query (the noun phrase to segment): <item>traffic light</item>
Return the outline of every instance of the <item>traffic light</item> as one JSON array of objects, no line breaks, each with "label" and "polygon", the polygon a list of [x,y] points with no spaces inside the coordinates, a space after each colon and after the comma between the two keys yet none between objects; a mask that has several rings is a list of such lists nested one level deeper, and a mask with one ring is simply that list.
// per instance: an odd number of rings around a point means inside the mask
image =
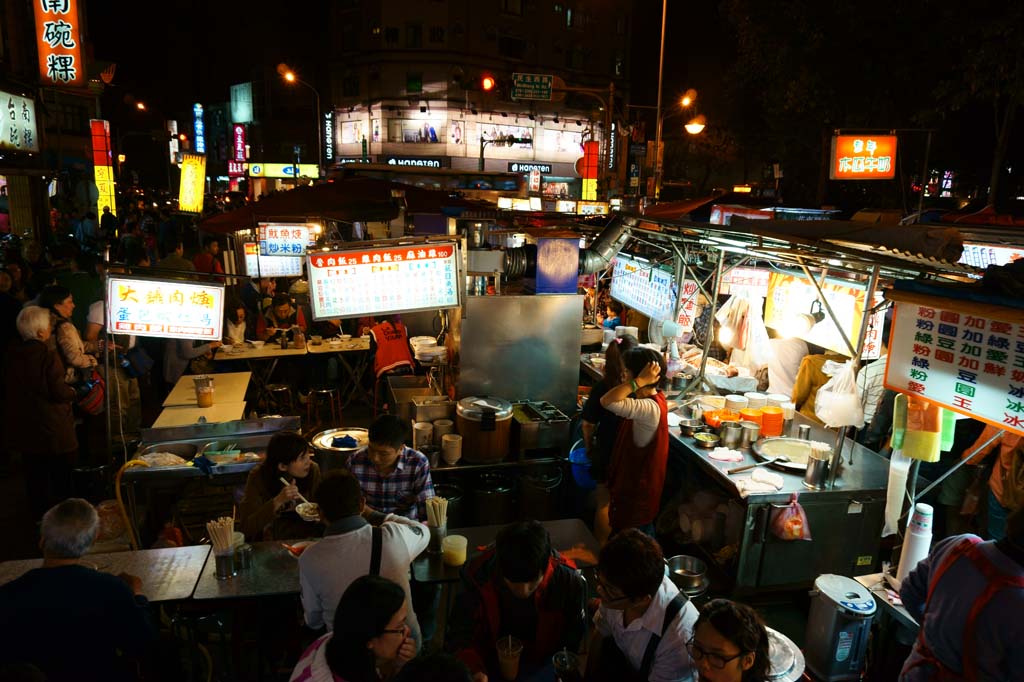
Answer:
[{"label": "traffic light", "polygon": [[492,75],[488,74],[483,74],[480,79],[480,87],[483,92],[493,92],[496,86],[496,79]]}]

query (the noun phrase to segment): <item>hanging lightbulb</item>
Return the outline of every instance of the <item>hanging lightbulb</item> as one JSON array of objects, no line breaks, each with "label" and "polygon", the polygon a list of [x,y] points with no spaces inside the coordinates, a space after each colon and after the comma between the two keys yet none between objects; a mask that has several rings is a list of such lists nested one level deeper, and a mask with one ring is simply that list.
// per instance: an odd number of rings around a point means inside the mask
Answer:
[{"label": "hanging lightbulb", "polygon": [[814,318],[808,313],[799,313],[792,316],[787,322],[781,331],[785,338],[791,338],[800,337],[810,332],[816,322]]},{"label": "hanging lightbulb", "polygon": [[729,346],[731,345],[735,335],[734,330],[729,326],[723,325],[719,328],[718,335],[718,340],[721,345],[725,346]]}]

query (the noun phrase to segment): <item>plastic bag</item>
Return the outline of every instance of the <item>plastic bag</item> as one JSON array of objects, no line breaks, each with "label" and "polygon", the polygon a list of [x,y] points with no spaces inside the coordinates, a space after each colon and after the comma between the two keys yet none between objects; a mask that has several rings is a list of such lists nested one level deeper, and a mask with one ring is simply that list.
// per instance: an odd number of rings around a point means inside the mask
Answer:
[{"label": "plastic bag", "polygon": [[858,426],[863,426],[864,413],[856,383],[856,376],[852,360],[845,363],[843,367],[833,374],[829,380],[818,391],[815,397],[815,414],[827,427]]},{"label": "plastic bag", "polygon": [[804,540],[808,541],[812,540],[810,529],[805,511],[798,502],[798,495],[795,493],[791,495],[789,504],[781,509],[773,509],[770,524],[771,532],[780,539],[787,541]]}]

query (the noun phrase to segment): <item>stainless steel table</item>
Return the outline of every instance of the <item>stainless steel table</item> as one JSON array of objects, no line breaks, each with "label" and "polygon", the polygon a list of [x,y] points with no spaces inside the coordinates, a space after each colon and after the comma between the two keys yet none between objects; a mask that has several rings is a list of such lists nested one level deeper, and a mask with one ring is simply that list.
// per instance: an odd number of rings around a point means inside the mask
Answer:
[{"label": "stainless steel table", "polygon": [[[251,543],[254,551],[253,562],[250,568],[238,571],[235,577],[224,580],[218,580],[215,575],[215,563],[214,554],[210,554],[195,587],[193,598],[197,600],[224,599],[235,599],[279,595],[296,595],[300,593],[298,559],[282,546],[282,542],[267,541]],[[282,541],[286,544],[291,544],[298,541]]]},{"label": "stainless steel table", "polygon": [[[550,533],[552,547],[565,556],[574,560],[578,568],[586,568],[596,565],[600,545],[583,521],[574,518],[540,522]],[[441,553],[432,553],[428,550],[422,553],[411,565],[414,581],[425,583],[453,583],[459,581],[461,567],[452,567],[444,565]],[[464,535],[467,539],[467,562],[471,561],[494,542],[503,525],[491,525],[448,530],[448,535]]]},{"label": "stainless steel table", "polygon": [[[188,599],[192,594],[210,551],[210,545],[193,546],[86,555],[82,559],[83,564],[114,575],[124,572],[141,578],[143,593],[150,602],[162,602]],[[42,565],[42,559],[7,561],[0,565],[0,584],[5,584]]]}]

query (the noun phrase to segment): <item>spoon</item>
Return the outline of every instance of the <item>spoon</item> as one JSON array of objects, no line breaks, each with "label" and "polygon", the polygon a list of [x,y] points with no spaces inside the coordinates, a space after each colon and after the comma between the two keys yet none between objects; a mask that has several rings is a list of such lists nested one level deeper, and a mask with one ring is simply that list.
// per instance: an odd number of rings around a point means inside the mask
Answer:
[{"label": "spoon", "polygon": [[780,455],[778,456],[758,463],[746,465],[730,469],[726,473],[730,475],[742,472],[766,465],[776,463],[784,463],[790,461],[788,457],[784,455]]}]

